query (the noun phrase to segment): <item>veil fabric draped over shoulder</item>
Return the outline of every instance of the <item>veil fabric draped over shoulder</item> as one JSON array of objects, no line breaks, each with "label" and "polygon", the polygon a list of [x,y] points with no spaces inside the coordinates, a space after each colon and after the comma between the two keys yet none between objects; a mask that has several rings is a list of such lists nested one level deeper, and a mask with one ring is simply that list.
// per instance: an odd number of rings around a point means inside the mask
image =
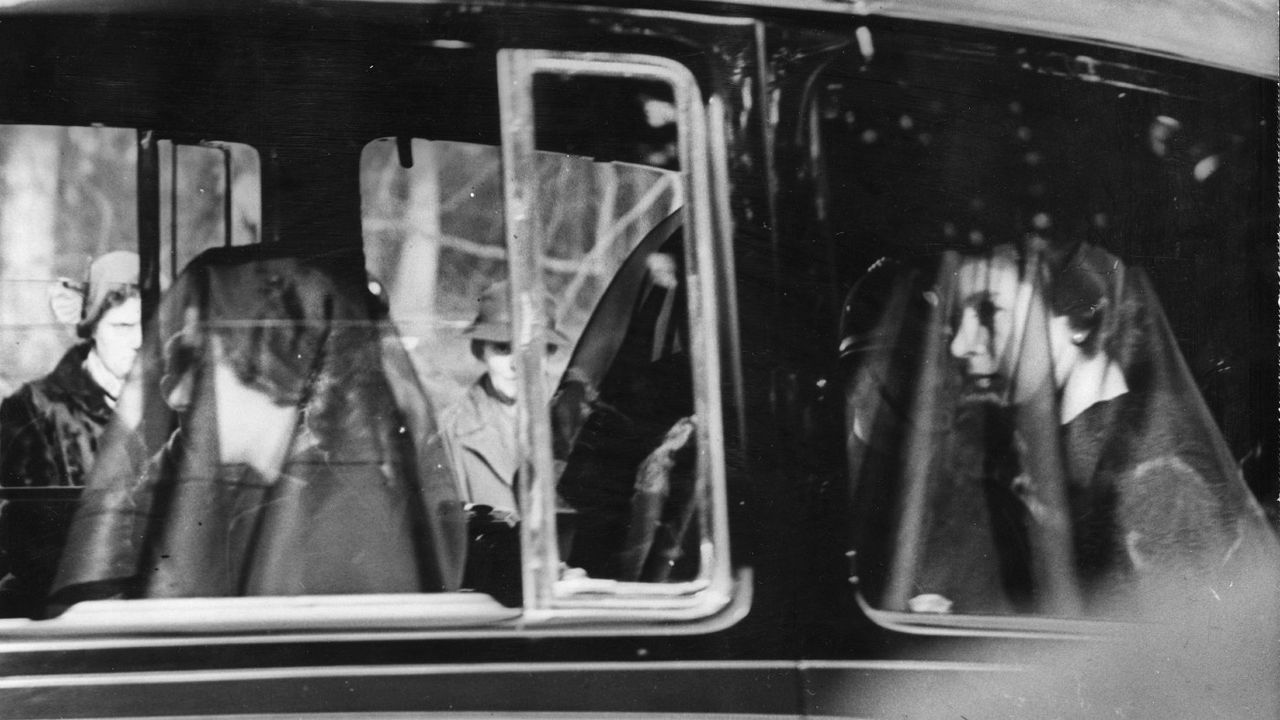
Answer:
[{"label": "veil fabric draped over shoulder", "polygon": [[189,597],[446,591],[458,588],[465,560],[465,523],[453,473],[436,428],[434,412],[380,303],[369,291],[360,258],[345,254],[300,259],[283,251],[256,247],[211,250],[193,260],[162,301],[80,501],[54,587],[55,604],[105,597]]}]

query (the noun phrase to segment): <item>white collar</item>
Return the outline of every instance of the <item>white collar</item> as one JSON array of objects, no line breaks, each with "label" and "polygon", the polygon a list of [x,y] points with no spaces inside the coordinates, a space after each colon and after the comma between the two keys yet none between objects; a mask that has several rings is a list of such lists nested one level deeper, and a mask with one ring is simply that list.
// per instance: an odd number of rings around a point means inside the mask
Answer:
[{"label": "white collar", "polygon": [[1060,403],[1060,421],[1064,426],[1093,405],[1113,399],[1129,391],[1121,368],[1101,351],[1090,358],[1085,358],[1074,368],[1063,387]]},{"label": "white collar", "polygon": [[96,348],[91,348],[84,362],[84,368],[92,380],[103,389],[107,396],[107,402],[109,406],[114,407],[116,400],[119,396],[124,384],[124,379],[116,376],[107,368],[96,351]]}]

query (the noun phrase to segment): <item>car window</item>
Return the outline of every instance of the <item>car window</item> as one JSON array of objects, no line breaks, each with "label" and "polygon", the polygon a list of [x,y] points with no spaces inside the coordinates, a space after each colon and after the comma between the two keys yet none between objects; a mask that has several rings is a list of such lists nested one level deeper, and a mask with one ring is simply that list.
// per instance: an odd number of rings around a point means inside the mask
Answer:
[{"label": "car window", "polygon": [[[76,289],[84,283],[92,258],[113,250],[135,249],[136,209],[134,131],[119,129],[3,125],[0,130],[6,176],[3,235],[0,239],[4,247],[3,284],[5,299],[0,329],[7,336],[2,387],[5,396],[53,369],[64,350],[76,340],[73,326],[60,324],[50,307],[50,294],[63,278]],[[80,319],[76,307],[73,323]]]},{"label": "car window", "polygon": [[[395,137],[371,141],[362,154],[362,188],[365,259],[369,276],[385,292],[391,316],[431,392],[446,406],[461,397],[484,369],[469,347],[485,290],[508,279],[508,258],[504,238],[501,147],[415,138],[410,141],[412,167],[403,166]],[[542,261],[558,341],[548,359],[550,385],[557,384],[580,336],[610,281],[646,233],[680,206],[680,176],[656,167],[628,163],[594,162],[589,158],[546,152],[537,157],[538,180],[543,192],[537,219],[551,240]]]},{"label": "car window", "polygon": [[161,139],[155,144],[159,165],[158,170],[162,248],[161,279],[166,287],[200,251],[213,247],[253,244],[261,242],[261,172],[257,151],[247,144],[222,141],[183,142]]},{"label": "car window", "polygon": [[[0,483],[6,496],[0,509],[0,613],[6,616],[41,617],[46,595],[51,590],[81,486],[87,481],[142,344],[144,313],[138,256],[139,148],[152,142],[149,134],[117,127],[0,126],[0,137],[5,177],[0,242],[5,260],[0,282],[0,328],[7,354],[0,389]],[[155,186],[165,239],[160,285],[167,284],[179,268],[206,247],[256,242],[258,157],[251,147],[232,143],[187,147],[164,141],[167,150]]]},{"label": "car window", "polygon": [[[1257,449],[1272,446],[1275,417],[1254,389],[1273,386],[1269,343],[1275,313],[1263,301],[1272,285],[1274,214],[1260,213],[1250,187],[1274,186],[1274,168],[1256,160],[1268,131],[1247,108],[1255,101],[1246,83],[1218,90],[1240,101],[1224,105],[1147,90],[1117,67],[1100,67],[1088,78],[1052,71],[1051,61],[1024,50],[1021,63],[1009,63],[995,47],[975,44],[962,60],[948,66],[927,55],[879,57],[860,77],[847,70],[862,58],[832,65],[816,109],[831,178],[833,228],[859,260],[848,268],[840,347],[845,442],[858,538],[857,575],[864,600],[873,608],[946,623],[945,616],[1131,617],[1228,593],[1275,544],[1254,496],[1270,482]],[[899,80],[880,84],[881,71]]]},{"label": "car window", "polygon": [[[724,606],[728,573],[719,424],[716,279],[710,268],[712,203],[701,97],[687,69],[661,59],[502,51],[503,132],[495,144],[411,136],[373,137],[358,163],[363,242],[348,249],[310,247],[302,238],[259,245],[258,170],[252,148],[129,137],[160,180],[146,187],[161,198],[160,280],[167,288],[131,347],[138,360],[113,389],[88,462],[60,503],[57,528],[42,537],[42,574],[23,614],[74,626],[106,612],[121,627],[216,629],[256,627],[294,606],[257,598],[349,597],[348,613],[330,605],[329,625],[406,602],[395,623],[506,622],[518,607],[600,621],[702,618]],[[31,508],[30,529],[43,534],[49,498],[34,496],[9,505]],[[209,611],[215,598],[240,598],[254,609],[234,616]],[[139,266],[135,257],[109,265],[118,272]]]},{"label": "car window", "polygon": [[[521,594],[516,400],[519,395],[504,218],[501,148],[494,146],[416,139],[407,143],[413,165],[405,168],[404,142],[389,137],[368,144],[363,157],[365,253],[369,274],[386,294],[391,320],[433,404],[440,410],[441,425],[473,533],[464,587],[484,590],[513,604]],[[621,551],[613,535],[626,532],[635,476],[643,456],[622,459],[613,473],[592,473],[590,484],[600,493],[608,483],[618,498],[604,511],[564,490],[582,477],[589,439],[577,437],[578,415],[629,411],[625,403],[601,394],[602,370],[579,361],[565,373],[583,343],[599,345],[601,333],[625,327],[637,298],[614,302],[592,321],[602,298],[625,264],[645,263],[632,257],[651,231],[680,207],[681,176],[656,165],[594,161],[562,153],[538,152],[534,160],[540,202],[534,218],[547,239],[540,263],[546,290],[539,317],[546,325],[544,388],[563,418],[573,415],[573,424],[561,423],[560,489],[557,493],[560,547],[571,576],[619,577],[615,570],[579,558],[586,550],[610,547],[590,535],[593,527],[607,526],[613,547],[609,557]],[[674,304],[674,292],[663,311],[673,337],[687,312],[687,303]],[[674,288],[683,283],[675,258],[682,248],[666,248],[670,261],[660,276]],[[667,423],[692,414],[692,386],[688,380],[669,389],[675,397],[683,397],[685,410]],[[647,452],[657,447],[665,428],[649,429]],[[680,356],[684,376],[689,377],[688,357]],[[624,352],[628,358],[642,354],[638,349]]]}]

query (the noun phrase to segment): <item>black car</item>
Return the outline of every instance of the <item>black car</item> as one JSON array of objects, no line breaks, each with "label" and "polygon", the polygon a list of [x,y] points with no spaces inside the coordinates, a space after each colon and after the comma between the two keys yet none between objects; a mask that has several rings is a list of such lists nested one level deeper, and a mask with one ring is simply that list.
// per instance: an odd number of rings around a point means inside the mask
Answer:
[{"label": "black car", "polygon": [[[611,717],[1274,717],[1280,708],[1278,587],[1276,9],[1250,0],[1217,3],[795,2],[282,0],[191,3],[47,0],[0,7],[0,395],[0,717],[312,716]],[[136,252],[137,272],[104,301],[104,256]],[[59,383],[72,375],[98,408],[88,421]],[[103,324],[134,337],[114,372]]]}]

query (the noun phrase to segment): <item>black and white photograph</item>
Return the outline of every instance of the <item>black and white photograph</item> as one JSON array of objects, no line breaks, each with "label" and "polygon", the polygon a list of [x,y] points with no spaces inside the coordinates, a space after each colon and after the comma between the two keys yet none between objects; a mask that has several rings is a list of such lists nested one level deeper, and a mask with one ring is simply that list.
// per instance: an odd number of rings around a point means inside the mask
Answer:
[{"label": "black and white photograph", "polygon": [[0,720],[101,718],[595,720],[1269,719],[1280,716],[1280,4],[1266,0],[0,0]]}]

